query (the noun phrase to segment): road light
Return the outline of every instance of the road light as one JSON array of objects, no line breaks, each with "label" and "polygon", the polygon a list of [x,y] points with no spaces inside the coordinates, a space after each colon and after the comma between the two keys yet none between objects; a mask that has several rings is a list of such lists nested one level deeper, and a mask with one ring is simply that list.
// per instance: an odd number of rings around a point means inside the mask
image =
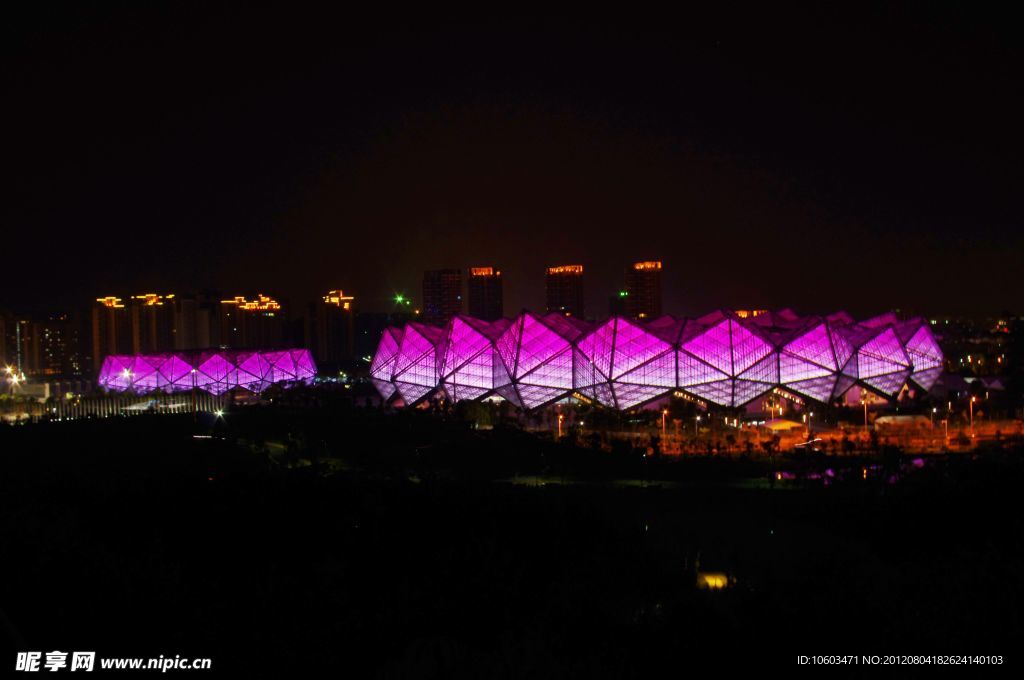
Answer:
[{"label": "road light", "polygon": [[661,426],[663,440],[666,436],[666,419],[669,412],[667,408],[662,411]]},{"label": "road light", "polygon": [[868,427],[867,403],[867,401],[865,398],[862,398],[861,403],[863,407],[864,417],[864,430],[867,431]]},{"label": "road light", "polygon": [[698,426],[701,419],[701,415],[697,415],[695,418],[695,439],[698,435]]},{"label": "road light", "polygon": [[564,418],[564,414],[559,413],[557,418],[558,432],[558,438],[561,439],[562,435],[562,425]]},{"label": "road light", "polygon": [[975,435],[973,425],[973,405],[976,401],[976,397],[972,396],[969,403],[970,423],[970,430],[972,439]]},{"label": "road light", "polygon": [[937,409],[938,408],[934,407],[933,408],[931,412],[931,427],[934,428],[934,420]]}]

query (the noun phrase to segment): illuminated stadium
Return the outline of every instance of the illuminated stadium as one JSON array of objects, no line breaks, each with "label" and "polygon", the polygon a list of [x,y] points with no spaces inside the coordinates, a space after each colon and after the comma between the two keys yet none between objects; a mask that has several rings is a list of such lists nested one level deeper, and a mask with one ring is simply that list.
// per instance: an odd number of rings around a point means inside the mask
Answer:
[{"label": "illuminated stadium", "polygon": [[213,350],[200,352],[181,352],[147,355],[110,355],[104,359],[98,380],[99,385],[110,391],[144,393],[159,391],[171,393],[189,391],[196,389],[218,395],[233,389],[242,389],[257,393],[275,384],[311,384],[316,374],[316,367],[310,352],[304,348],[272,351]]},{"label": "illuminated stadium", "polygon": [[526,311],[515,318],[488,322],[460,315],[441,328],[414,322],[384,331],[371,364],[371,378],[382,397],[414,405],[436,395],[455,401],[497,395],[528,411],[572,395],[612,408],[628,410],[677,391],[722,407],[741,407],[779,387],[804,399],[827,403],[837,400],[856,384],[887,398],[895,398],[908,383],[928,392],[942,373],[943,355],[925,319],[900,321],[891,313],[858,322],[843,312],[825,316],[799,316],[789,310],[744,315],[722,310],[692,320],[666,316],[644,323],[616,316],[594,325],[554,313],[539,315]]}]

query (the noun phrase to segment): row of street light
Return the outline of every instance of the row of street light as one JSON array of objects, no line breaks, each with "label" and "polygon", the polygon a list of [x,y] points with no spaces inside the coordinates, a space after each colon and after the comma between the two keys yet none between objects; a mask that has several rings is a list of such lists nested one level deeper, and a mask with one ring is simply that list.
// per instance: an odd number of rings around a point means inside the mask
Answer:
[{"label": "row of street light", "polygon": [[[661,434],[663,439],[667,438],[667,417],[670,410],[666,408],[661,411]],[[971,396],[969,403],[970,436],[974,438],[973,415],[973,407],[977,400],[977,396]],[[814,412],[810,411],[801,417],[805,424],[807,436],[810,436]],[[863,398],[859,401],[863,407],[864,419],[864,428],[866,432],[869,428],[868,415],[868,400]],[[562,439],[564,414],[559,413],[557,417],[558,438]],[[703,416],[697,414],[694,418],[694,437],[699,436],[699,425]],[[931,425],[933,429],[937,407],[933,407],[931,413]],[[945,436],[948,440],[948,417],[943,420]],[[12,370],[8,367],[8,373]],[[952,403],[948,409],[952,409]]]},{"label": "row of street light", "polygon": [[[666,431],[667,416],[669,413],[669,409],[662,409],[662,438],[665,439],[667,438],[667,429]],[[698,430],[699,424],[701,420],[701,415],[695,415],[695,424],[694,437],[698,436]]]}]

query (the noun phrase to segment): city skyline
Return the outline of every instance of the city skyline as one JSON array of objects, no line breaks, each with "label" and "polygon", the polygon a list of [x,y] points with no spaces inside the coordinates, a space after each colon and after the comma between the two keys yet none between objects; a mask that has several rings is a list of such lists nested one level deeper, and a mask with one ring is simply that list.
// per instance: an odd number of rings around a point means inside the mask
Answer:
[{"label": "city skyline", "polygon": [[[132,294],[133,288],[125,286],[116,287],[116,294],[111,294],[109,289],[81,293],[61,304],[54,301],[28,302],[20,296],[8,304],[0,298],[0,312],[28,320],[37,321],[78,312],[86,315],[95,302],[109,298],[121,302],[144,296],[207,295],[215,297],[227,296],[233,300],[267,296],[280,304],[282,309],[303,316],[308,305],[322,300],[325,295],[337,289],[337,283],[321,289],[297,290],[291,295],[280,294],[272,286],[259,284],[247,287],[205,288],[192,287],[164,288],[157,289],[175,292]],[[803,306],[791,300],[781,299],[779,304],[755,305],[741,299],[735,304],[697,304],[706,297],[696,293],[683,308],[657,305],[664,313],[680,317],[693,317],[710,308],[735,310],[752,309],[794,309],[805,314],[824,314],[830,309],[840,308],[852,312],[865,309],[870,313],[856,313],[855,316],[870,316],[891,312],[908,316],[917,315],[942,318],[956,318],[976,320],[1013,317],[1020,314],[1019,306],[1011,304],[958,312],[953,305],[943,305],[937,302],[918,306],[900,306],[892,300],[849,301],[850,304],[836,304],[831,307]],[[585,266],[584,306],[586,318],[599,319],[618,314],[632,315],[624,303],[621,311],[609,311],[609,299],[622,297],[623,304],[630,286],[629,271],[642,262],[629,263],[621,270],[611,272],[607,278],[599,279]],[[388,288],[386,293],[365,297],[348,286],[343,289],[360,302],[353,304],[357,312],[384,313],[399,311],[406,302],[420,311],[424,301],[422,277],[426,270],[422,270],[408,288]],[[546,275],[551,266],[545,265],[540,272],[534,272],[528,287],[536,290],[537,305],[510,299],[507,293],[503,295],[504,317],[514,316],[519,310],[546,307]],[[664,298],[681,299],[686,295],[678,290],[673,291],[663,279],[661,288]],[[499,277],[502,281],[519,278],[513,270],[510,277],[503,267]],[[468,292],[470,277],[462,282],[464,292]],[[465,266],[466,273],[478,267]],[[645,314],[645,318],[651,318],[659,314]]]},{"label": "city skyline", "polygon": [[[791,29],[802,41],[746,35],[712,24],[696,38],[657,28],[485,24],[347,29],[270,12],[213,12],[194,18],[147,6],[129,14],[87,7],[61,22],[48,23],[28,9],[12,22],[6,71],[23,75],[14,82],[4,122],[19,132],[9,147],[9,163],[20,171],[4,207],[8,276],[24,284],[0,292],[0,306],[38,313],[71,307],[84,290],[267,290],[295,302],[340,286],[357,294],[366,309],[382,309],[394,293],[416,294],[422,271],[500,263],[508,308],[541,308],[545,289],[536,275],[552,262],[579,262],[589,272],[585,308],[604,309],[629,262],[664,259],[665,311],[686,315],[717,307],[796,308],[810,314],[843,307],[860,316],[883,312],[878,300],[922,314],[1000,314],[1024,294],[1014,263],[1023,250],[1015,162],[1024,146],[1019,125],[1024,99],[1014,84],[1021,48],[1007,28],[951,10],[918,17],[907,32],[894,14],[802,17]],[[91,101],[68,116],[69,101]],[[187,59],[173,47],[188,42]]]},{"label": "city skyline", "polygon": [[1018,490],[1024,485],[1024,227],[1019,198],[1024,192],[1024,44],[1009,9],[960,3],[728,8],[687,6],[680,14],[404,18],[371,6],[13,2],[2,22],[6,191],[0,205],[5,283],[0,289],[0,547],[0,638],[9,672],[207,670],[229,677],[645,677],[843,667],[1012,667],[1024,637]]}]

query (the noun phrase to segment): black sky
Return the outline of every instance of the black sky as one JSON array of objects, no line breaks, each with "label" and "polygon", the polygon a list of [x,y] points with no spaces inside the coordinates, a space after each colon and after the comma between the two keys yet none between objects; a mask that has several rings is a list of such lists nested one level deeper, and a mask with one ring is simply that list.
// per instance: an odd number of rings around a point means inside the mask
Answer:
[{"label": "black sky", "polygon": [[533,21],[449,24],[302,12],[171,7],[58,9],[10,18],[3,30],[4,154],[9,173],[3,211],[6,280],[0,305],[29,312],[71,307],[101,295],[217,288],[226,293],[261,290],[301,303],[334,286],[355,293],[362,308],[383,309],[394,290],[418,295],[422,269],[495,263],[506,273],[506,310],[543,305],[543,266],[578,261],[587,266],[588,311],[603,313],[628,261],[653,258],[665,261],[666,311],[693,314],[719,306],[790,306],[804,312],[908,310],[984,314],[1017,309],[1024,290],[1021,218],[1024,103],[1021,44],[1010,17],[953,10],[814,16],[703,20],[656,17],[598,25]]}]

